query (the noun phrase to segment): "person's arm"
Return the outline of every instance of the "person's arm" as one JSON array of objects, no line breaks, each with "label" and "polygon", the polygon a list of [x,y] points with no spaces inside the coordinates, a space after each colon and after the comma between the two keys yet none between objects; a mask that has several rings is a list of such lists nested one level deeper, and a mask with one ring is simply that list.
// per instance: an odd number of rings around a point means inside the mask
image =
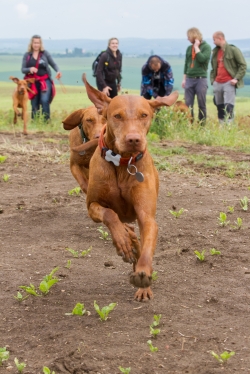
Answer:
[{"label": "person's arm", "polygon": [[170,65],[169,64],[164,74],[165,76],[165,80],[164,84],[165,88],[165,94],[166,96],[170,95],[173,89],[174,81],[172,69]]},{"label": "person's arm", "polygon": [[117,88],[118,92],[121,91],[121,82],[122,78],[121,74],[122,68],[122,55],[121,53],[120,64],[119,75],[117,81]]},{"label": "person's arm", "polygon": [[[247,68],[247,65],[244,56],[243,56],[241,51],[237,48],[235,48],[234,53],[235,60],[237,64],[238,70],[237,68],[237,72],[234,78],[234,80],[240,81],[238,80],[240,80],[245,76]],[[237,82],[236,83],[237,85]]]},{"label": "person's arm", "polygon": [[28,55],[26,52],[23,57],[22,63],[22,67],[21,70],[23,74],[28,74],[30,73],[30,69],[31,68],[27,67],[27,59]]},{"label": "person's arm", "polygon": [[[199,63],[208,63],[210,59],[211,55],[211,48],[207,43],[203,45],[204,44],[200,44],[199,40],[196,44],[194,44],[196,54],[196,58]],[[198,44],[199,41],[199,46]]]},{"label": "person's arm", "polygon": [[182,83],[182,88],[185,88],[186,81],[187,67],[188,67],[187,64],[187,59],[188,61],[187,56],[188,52],[188,48],[187,47],[185,58],[184,69],[184,73]]},{"label": "person's arm", "polygon": [[151,84],[151,78],[148,74],[148,71],[146,63],[142,68],[141,74],[142,74],[141,88],[141,92],[140,95],[143,96],[145,95],[149,88]]},{"label": "person's arm", "polygon": [[60,71],[58,66],[57,65],[54,61],[52,57],[49,53],[48,51],[44,51],[44,53],[47,58],[48,64],[57,72],[56,77],[56,79],[60,79],[62,75]]},{"label": "person's arm", "polygon": [[107,85],[104,79],[104,73],[105,65],[104,65],[107,60],[107,56],[106,52],[102,54],[98,63],[96,73],[96,79],[99,85],[104,88],[108,86]]}]

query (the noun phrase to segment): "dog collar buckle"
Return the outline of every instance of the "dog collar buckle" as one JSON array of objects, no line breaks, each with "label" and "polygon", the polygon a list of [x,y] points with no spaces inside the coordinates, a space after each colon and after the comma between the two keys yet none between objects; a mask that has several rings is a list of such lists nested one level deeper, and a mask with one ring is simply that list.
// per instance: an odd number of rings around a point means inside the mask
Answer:
[{"label": "dog collar buckle", "polygon": [[117,154],[116,154],[112,151],[111,150],[107,150],[105,156],[105,160],[109,162],[113,162],[113,163],[115,166],[119,166],[120,164],[121,155]]}]

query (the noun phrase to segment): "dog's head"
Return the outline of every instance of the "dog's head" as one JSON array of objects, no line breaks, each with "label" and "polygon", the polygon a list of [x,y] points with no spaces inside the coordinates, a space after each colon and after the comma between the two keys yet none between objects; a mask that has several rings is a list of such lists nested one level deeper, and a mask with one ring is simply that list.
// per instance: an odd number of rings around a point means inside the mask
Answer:
[{"label": "dog's head", "polygon": [[15,77],[12,76],[8,79],[10,79],[15,83],[17,84],[17,90],[18,94],[23,95],[29,89],[28,85],[29,83],[33,83],[35,82],[35,78],[30,78],[25,80],[21,80]]},{"label": "dog's head", "polygon": [[105,141],[108,147],[116,153],[118,153],[125,157],[132,154],[145,151],[147,143],[146,136],[149,130],[155,109],[156,109],[162,106],[169,106],[174,104],[178,97],[178,93],[175,92],[168,96],[164,97],[159,97],[155,100],[147,100],[140,96],[126,95],[117,96],[111,100],[108,96],[89,85],[84,74],[83,79],[89,99],[93,102],[97,109],[107,120],[107,126],[105,138]]},{"label": "dog's head", "polygon": [[72,113],[62,121],[65,130],[71,130],[77,126],[81,124],[85,135],[88,140],[91,140],[99,138],[103,125],[106,123],[106,119],[102,115],[98,113],[97,109],[93,106],[86,108],[77,110]]}]

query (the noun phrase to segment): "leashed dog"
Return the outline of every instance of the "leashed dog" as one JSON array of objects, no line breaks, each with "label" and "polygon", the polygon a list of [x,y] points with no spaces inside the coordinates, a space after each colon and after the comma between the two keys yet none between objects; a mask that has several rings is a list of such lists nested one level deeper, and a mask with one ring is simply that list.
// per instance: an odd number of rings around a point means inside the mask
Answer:
[{"label": "leashed dog", "polygon": [[98,144],[98,140],[103,126],[106,122],[106,120],[103,116],[99,114],[96,108],[94,106],[84,109],[80,109],[75,111],[62,121],[65,130],[70,130],[70,168],[72,174],[79,184],[83,192],[87,194],[87,190],[89,175],[89,162]]},{"label": "leashed dog", "polygon": [[[152,279],[152,261],[156,245],[158,228],[155,219],[156,207],[159,184],[158,174],[147,148],[146,134],[148,133],[155,108],[173,105],[178,97],[177,91],[168,96],[149,101],[140,96],[128,95],[117,96],[111,99],[103,93],[90,86],[84,74],[83,79],[89,99],[93,102],[97,109],[107,120],[107,124],[103,129],[99,140],[99,144],[90,160],[89,179],[87,194],[87,205],[89,216],[96,222],[103,222],[109,229],[118,254],[126,262],[133,263],[133,272],[130,277],[130,283],[139,288],[135,295],[135,299],[139,301],[151,299],[153,295],[150,286]],[[134,231],[128,224],[137,220],[140,232],[140,243]]]},{"label": "leashed dog", "polygon": [[[28,86],[28,83],[34,83],[35,79],[36,78],[32,78],[24,80],[19,80],[18,78],[11,76],[10,78],[13,82],[17,84],[17,86],[12,96],[13,100],[14,118],[14,124],[18,123],[17,122],[17,116],[21,116],[23,120],[23,134],[26,135],[28,134],[27,129],[28,114],[27,109],[27,104],[29,99],[28,96],[28,89],[32,92]],[[21,113],[18,109],[19,107],[22,111]]]}]

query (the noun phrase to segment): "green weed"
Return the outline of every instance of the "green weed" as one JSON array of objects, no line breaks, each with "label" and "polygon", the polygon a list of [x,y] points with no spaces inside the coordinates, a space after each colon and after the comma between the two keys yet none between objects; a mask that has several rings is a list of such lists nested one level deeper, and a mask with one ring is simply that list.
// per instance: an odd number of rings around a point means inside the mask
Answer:
[{"label": "green weed", "polygon": [[7,361],[9,358],[9,351],[6,350],[6,347],[2,347],[2,349],[0,346],[0,366],[2,365],[3,361]]},{"label": "green weed", "polygon": [[240,205],[243,210],[246,211],[248,210],[248,202],[249,200],[245,195],[243,199],[240,199]]},{"label": "green weed", "polygon": [[159,325],[160,321],[162,315],[161,314],[159,315],[154,315],[154,320],[153,322],[150,326],[150,334],[155,338],[159,334],[161,330],[159,329],[154,328],[157,327]]},{"label": "green weed", "polygon": [[5,162],[5,161],[7,158],[7,156],[1,155],[0,156],[0,164]]},{"label": "green weed", "polygon": [[88,249],[81,252],[81,256],[84,257],[89,253],[90,253],[91,249],[92,251],[92,247],[91,245]]},{"label": "green weed", "polygon": [[121,373],[125,374],[129,374],[131,370],[130,366],[129,368],[124,368],[120,366],[119,367],[119,371],[120,369]]},{"label": "green weed", "polygon": [[81,190],[81,188],[80,187],[77,187],[73,188],[74,189],[68,191],[68,194],[72,196],[73,195],[74,195],[78,196],[80,194]]},{"label": "green weed", "polygon": [[67,263],[67,265],[65,265],[65,268],[70,269],[71,265],[71,260],[68,260]]},{"label": "green weed", "polygon": [[81,316],[85,314],[86,313],[86,309],[84,309],[84,304],[78,303],[77,303],[71,313],[65,313],[65,315],[81,315]]},{"label": "green weed", "polygon": [[158,274],[157,276],[158,272],[157,271],[153,271],[152,274],[152,280],[155,281],[158,279]]},{"label": "green weed", "polygon": [[74,249],[68,247],[66,248],[65,249],[70,252],[73,256],[73,257],[78,258],[79,258],[79,252],[74,250]]},{"label": "green weed", "polygon": [[151,352],[157,352],[158,350],[158,348],[153,346],[152,341],[150,340],[148,340],[147,343],[149,346]]},{"label": "green weed", "polygon": [[178,211],[169,210],[169,211],[175,218],[179,218],[183,213],[184,212],[184,208],[182,208]]},{"label": "green weed", "polygon": [[197,251],[199,250],[194,251],[195,254],[198,260],[202,262],[205,261],[205,254],[206,250],[205,249],[201,252]]},{"label": "green weed", "polygon": [[211,250],[210,248],[210,253],[212,256],[215,255],[219,255],[222,253],[214,248],[212,248]]},{"label": "green weed", "polygon": [[233,222],[237,225],[234,226],[233,224],[232,227],[235,231],[236,230],[240,230],[242,227],[242,223],[243,221],[239,216],[235,222]]},{"label": "green weed", "polygon": [[44,366],[43,369],[43,374],[56,374],[55,371],[53,371],[51,372],[49,368]]},{"label": "green weed", "polygon": [[235,352],[233,351],[229,352],[225,351],[221,354],[217,355],[214,351],[210,351],[211,355],[215,358],[221,363],[225,363],[228,359],[234,355],[235,355]]},{"label": "green weed", "polygon": [[101,310],[96,302],[97,301],[94,301],[94,307],[96,311],[99,315],[102,321],[106,321],[108,318],[109,313],[116,307],[117,303],[112,303],[107,306],[104,306]]},{"label": "green weed", "polygon": [[59,279],[55,277],[54,278],[54,274],[59,268],[57,267],[53,269],[49,275],[45,275],[45,276],[39,286],[40,291],[44,294],[47,295],[51,287],[59,281]]},{"label": "green weed", "polygon": [[234,206],[228,206],[227,209],[228,213],[233,213],[234,211]]},{"label": "green weed", "polygon": [[104,231],[102,226],[101,226],[96,230],[99,231],[101,233],[101,237],[98,237],[103,240],[108,240],[108,235],[109,235],[107,231]]},{"label": "green weed", "polygon": [[219,221],[219,225],[223,226],[223,227],[229,224],[230,222],[231,221],[227,221],[227,217],[226,213],[222,212],[220,212],[220,216],[218,218]]},{"label": "green weed", "polygon": [[20,302],[21,302],[28,298],[30,296],[28,295],[24,297],[23,296],[18,290],[17,294],[18,295],[13,297]]},{"label": "green weed", "polygon": [[30,283],[30,286],[19,286],[19,288],[24,289],[26,293],[27,291],[27,293],[32,295],[35,296],[42,296],[38,294],[37,293],[35,289],[35,286],[34,285]]},{"label": "green weed", "polygon": [[18,371],[21,373],[22,373],[22,372],[26,366],[26,363],[22,362],[24,363],[19,363],[19,360],[16,358],[15,357],[14,361]]},{"label": "green weed", "polygon": [[10,175],[8,174],[4,174],[2,178],[4,182],[8,182],[10,178]]}]

